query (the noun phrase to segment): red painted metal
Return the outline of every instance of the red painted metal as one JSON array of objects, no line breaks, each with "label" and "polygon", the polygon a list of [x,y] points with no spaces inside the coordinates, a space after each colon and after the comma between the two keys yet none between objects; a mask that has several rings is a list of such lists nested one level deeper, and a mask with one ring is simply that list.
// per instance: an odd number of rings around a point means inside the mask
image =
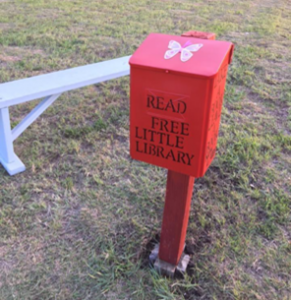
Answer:
[{"label": "red painted metal", "polygon": [[160,259],[173,265],[177,265],[184,249],[185,240],[189,216],[192,193],[194,182],[194,177],[175,172],[169,170],[167,178],[166,197],[165,205],[164,209],[161,235],[159,253],[159,257]]},{"label": "red painted metal", "polygon": [[[130,151],[132,158],[195,177],[203,176],[214,157],[216,148],[225,81],[233,45],[228,42],[158,34],[150,34],[130,59],[131,70],[130,131]],[[171,40],[175,40],[183,46],[191,44],[204,44],[187,62],[181,62],[181,52],[169,59],[163,58]]]},{"label": "red painted metal", "polygon": [[[130,153],[133,158],[157,165],[168,169],[167,185],[159,251],[159,256],[161,260],[176,266],[180,260],[184,247],[190,210],[192,192],[194,184],[194,177],[203,176],[214,157],[216,147],[227,69],[233,55],[233,44],[226,42],[215,41],[215,34],[195,31],[185,32],[182,37],[154,34],[150,35],[130,59],[131,71],[130,145]],[[181,62],[180,53],[168,60],[164,59],[164,54],[168,49],[169,40],[174,40],[185,45],[202,43],[204,45],[186,62]]]}]

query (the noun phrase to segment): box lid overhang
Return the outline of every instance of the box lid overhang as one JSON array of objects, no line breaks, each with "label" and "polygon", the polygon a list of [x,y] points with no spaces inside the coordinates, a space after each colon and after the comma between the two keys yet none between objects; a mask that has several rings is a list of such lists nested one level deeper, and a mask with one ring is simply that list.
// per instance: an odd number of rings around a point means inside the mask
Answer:
[{"label": "box lid overhang", "polygon": [[[151,33],[144,41],[131,57],[129,62],[131,66],[135,66],[165,70],[205,77],[212,77],[216,75],[226,57],[228,57],[228,63],[230,63],[234,46],[231,42],[212,40],[208,40],[188,37]],[[183,48],[193,44],[202,44],[201,48],[195,52],[190,52],[194,55],[190,59],[184,62],[181,59],[181,52],[176,53],[173,57],[166,59],[164,58],[166,50],[170,50],[169,43],[172,40],[178,42],[181,46]]]}]

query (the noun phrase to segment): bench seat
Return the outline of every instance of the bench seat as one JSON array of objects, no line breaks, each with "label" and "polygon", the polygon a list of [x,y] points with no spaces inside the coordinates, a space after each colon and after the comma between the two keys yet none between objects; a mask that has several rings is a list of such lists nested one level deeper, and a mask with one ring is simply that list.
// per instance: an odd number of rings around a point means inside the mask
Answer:
[{"label": "bench seat", "polygon": [[[55,72],[5,83],[0,84],[0,162],[11,176],[26,170],[24,165],[14,152],[13,145],[13,141],[28,127],[64,92],[80,88],[124,76],[129,75],[130,69],[128,63],[130,56],[119,58],[88,65]],[[35,100],[40,98],[45,98],[11,131],[9,112],[9,107],[30,101]]]}]

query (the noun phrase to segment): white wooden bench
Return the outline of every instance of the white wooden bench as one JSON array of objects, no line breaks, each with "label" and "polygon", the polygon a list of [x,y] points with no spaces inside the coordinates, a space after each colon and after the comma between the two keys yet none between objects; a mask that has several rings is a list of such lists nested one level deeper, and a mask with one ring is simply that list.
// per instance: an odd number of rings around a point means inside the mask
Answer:
[{"label": "white wooden bench", "polygon": [[[130,56],[127,56],[111,60],[74,68],[14,81],[0,84],[0,162],[10,175],[14,175],[25,170],[25,166],[14,152],[13,142],[64,92],[124,76],[129,75],[129,65],[128,63]],[[9,113],[9,107],[15,105],[45,97],[12,131],[11,129]]]}]

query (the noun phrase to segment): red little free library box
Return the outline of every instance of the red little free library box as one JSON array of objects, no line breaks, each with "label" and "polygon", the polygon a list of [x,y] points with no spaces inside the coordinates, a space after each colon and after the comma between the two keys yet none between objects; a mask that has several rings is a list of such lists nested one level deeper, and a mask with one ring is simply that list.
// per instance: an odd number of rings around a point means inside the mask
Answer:
[{"label": "red little free library box", "polygon": [[226,78],[228,66],[231,61],[234,45],[229,42],[159,34],[150,34],[132,56],[129,61],[130,65],[130,151],[132,158],[165,168],[194,177],[202,177],[209,166],[215,155]]}]

